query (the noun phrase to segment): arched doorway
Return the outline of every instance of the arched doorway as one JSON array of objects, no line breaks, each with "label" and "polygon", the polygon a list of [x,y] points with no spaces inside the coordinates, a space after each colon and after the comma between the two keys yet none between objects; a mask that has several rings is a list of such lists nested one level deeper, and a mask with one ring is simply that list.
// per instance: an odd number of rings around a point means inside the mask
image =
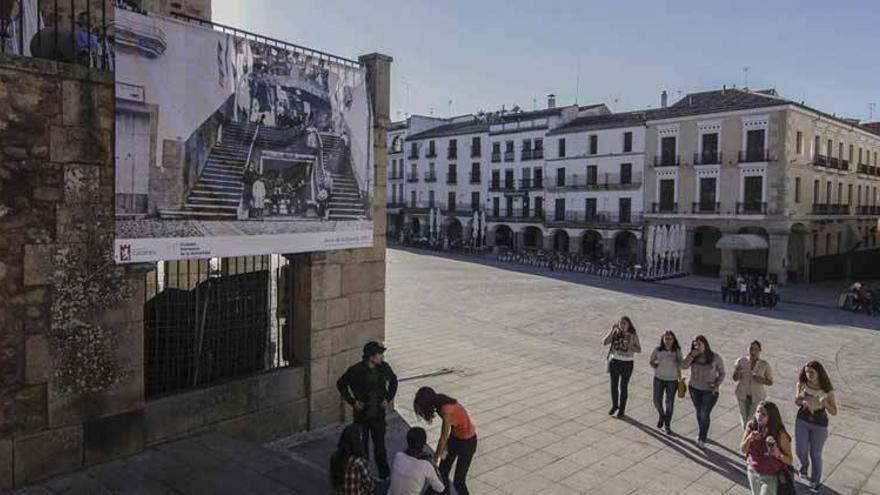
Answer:
[{"label": "arched doorway", "polygon": [[806,281],[808,276],[807,272],[806,247],[807,229],[802,223],[797,223],[792,226],[788,241],[786,266],[788,282]]},{"label": "arched doorway", "polygon": [[584,232],[582,239],[582,254],[592,261],[598,260],[602,257],[603,251],[602,236],[597,231],[589,230]]},{"label": "arched doorway", "polygon": [[456,241],[462,239],[463,228],[461,222],[457,218],[453,217],[449,217],[444,220],[443,227],[443,232],[447,238],[451,241]]},{"label": "arched doorway", "polygon": [[554,251],[561,252],[569,252],[569,237],[568,233],[564,230],[561,229],[556,231],[553,236],[553,247]]},{"label": "arched doorway", "polygon": [[722,235],[720,229],[710,226],[701,226],[694,230],[693,247],[693,262],[692,273],[707,276],[716,276],[719,274],[721,265],[721,250],[716,246]]},{"label": "arched doorway", "polygon": [[495,246],[509,249],[513,249],[513,232],[511,228],[506,225],[502,225],[495,226]]},{"label": "arched doorway", "polygon": [[543,246],[543,233],[538,227],[528,226],[523,230],[523,247],[527,249],[541,249]]},{"label": "arched doorway", "polygon": [[[768,264],[768,249],[755,249],[753,250],[736,250],[736,269],[737,273],[749,273],[757,275],[766,275]],[[767,240],[769,239],[768,233],[764,228],[758,227],[744,227],[738,230],[738,234],[751,234],[760,236]]]},{"label": "arched doorway", "polygon": [[634,233],[627,231],[620,231],[615,237],[614,243],[615,247],[615,257],[620,260],[624,260],[631,263],[637,262],[638,254],[638,240]]}]

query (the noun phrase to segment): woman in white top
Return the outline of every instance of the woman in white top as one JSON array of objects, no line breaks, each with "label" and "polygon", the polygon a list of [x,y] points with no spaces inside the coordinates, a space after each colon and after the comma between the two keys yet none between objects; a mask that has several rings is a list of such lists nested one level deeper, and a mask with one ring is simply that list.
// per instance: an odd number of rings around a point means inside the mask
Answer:
[{"label": "woman in white top", "polygon": [[741,416],[741,425],[743,429],[754,417],[757,405],[766,398],[765,386],[773,386],[773,377],[771,368],[767,361],[760,358],[762,347],[760,342],[756,340],[750,343],[748,350],[748,356],[741,357],[736,361],[732,378],[737,384],[735,392],[737,399]]},{"label": "woman in white top", "polygon": [[628,396],[628,386],[634,367],[634,354],[642,352],[636,330],[628,317],[624,316],[603,338],[603,345],[610,346],[608,356],[608,371],[610,375],[612,407],[609,411],[609,415],[616,415],[618,419],[624,417]]}]

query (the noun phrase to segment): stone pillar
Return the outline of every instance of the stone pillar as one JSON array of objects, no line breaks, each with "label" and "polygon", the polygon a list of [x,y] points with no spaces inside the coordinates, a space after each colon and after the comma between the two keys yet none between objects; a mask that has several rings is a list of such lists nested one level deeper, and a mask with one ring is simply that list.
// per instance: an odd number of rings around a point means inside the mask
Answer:
[{"label": "stone pillar", "polygon": [[[350,419],[351,412],[335,388],[335,382],[348,367],[360,361],[363,345],[370,340],[383,341],[385,334],[384,306],[385,302],[385,258],[386,178],[387,162],[386,135],[390,110],[390,70],[392,59],[386,55],[372,54],[360,57],[359,61],[367,69],[367,84],[373,109],[373,150],[374,170],[370,179],[375,188],[372,193],[373,247],[296,255],[295,314],[300,314],[296,331],[304,334],[303,339],[308,341],[305,362],[308,409],[307,428],[314,429]],[[394,349],[389,349],[388,358],[393,361]],[[427,232],[427,221],[422,221],[422,231]]]},{"label": "stone pillar", "polygon": [[694,250],[694,241],[695,229],[686,225],[686,240],[684,253],[681,262],[681,271],[687,273],[692,273],[693,268]]},{"label": "stone pillar", "polygon": [[547,235],[543,237],[543,249],[547,251],[549,251],[553,249],[553,235],[551,234],[552,235]]},{"label": "stone pillar", "polygon": [[614,259],[616,255],[615,244],[615,232],[602,231],[603,237],[602,239],[603,249],[606,259]]},{"label": "stone pillar", "polygon": [[791,260],[787,260],[789,233],[771,233],[768,240],[769,248],[768,252],[767,269],[768,275],[775,274],[781,286],[787,282],[787,267]]},{"label": "stone pillar", "polygon": [[728,275],[735,275],[736,269],[736,251],[729,249],[721,249],[721,263],[719,276],[722,278],[726,277]]},{"label": "stone pillar", "polygon": [[523,245],[523,240],[524,234],[523,230],[513,231],[513,250],[516,251],[522,249]]},{"label": "stone pillar", "polygon": [[583,234],[575,236],[569,236],[569,253],[576,254],[580,254],[582,245]]}]

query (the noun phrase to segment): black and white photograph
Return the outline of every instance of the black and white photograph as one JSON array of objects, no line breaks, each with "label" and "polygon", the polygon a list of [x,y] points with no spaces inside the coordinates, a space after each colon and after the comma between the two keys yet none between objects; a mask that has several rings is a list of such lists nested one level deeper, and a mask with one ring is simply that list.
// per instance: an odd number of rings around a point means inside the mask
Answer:
[{"label": "black and white photograph", "polygon": [[116,116],[116,258],[120,263],[207,256],[313,251],[372,245],[371,197],[370,114],[364,71],[355,61],[242,38],[210,27],[118,9],[117,19]]}]

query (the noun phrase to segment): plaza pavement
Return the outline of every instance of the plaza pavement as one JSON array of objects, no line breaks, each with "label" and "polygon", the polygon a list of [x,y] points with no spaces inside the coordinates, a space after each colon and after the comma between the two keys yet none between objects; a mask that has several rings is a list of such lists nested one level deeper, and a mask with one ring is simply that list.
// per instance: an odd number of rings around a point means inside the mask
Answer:
[{"label": "plaza pavement", "polygon": [[[687,494],[748,493],[743,457],[737,452],[741,433],[731,377],[733,360],[744,354],[748,342],[759,338],[777,379],[768,396],[780,406],[788,429],[793,431],[795,412],[793,394],[797,371],[807,359],[818,359],[827,366],[841,405],[839,414],[831,419],[830,436],[825,448],[824,491],[829,494],[880,494],[880,374],[877,370],[880,342],[876,320],[842,311],[783,302],[775,311],[726,305],[707,291],[638,282],[601,279],[590,276],[501,263],[490,260],[390,249],[387,258],[387,357],[401,376],[428,373],[451,367],[454,373],[407,381],[400,386],[397,409],[410,424],[421,424],[411,411],[411,399],[419,386],[429,385],[460,400],[469,409],[478,430],[479,445],[469,481],[472,494],[514,493]],[[713,414],[709,446],[704,452],[695,446],[696,421],[689,398],[676,400],[673,438],[656,430],[657,415],[651,401],[652,371],[646,362],[651,349],[666,329],[674,330],[683,344],[702,333],[724,360],[729,373]],[[625,420],[608,417],[609,397],[601,335],[623,314],[630,316],[638,329],[644,351],[637,361]],[[439,425],[430,428],[430,441],[436,441]]]}]

